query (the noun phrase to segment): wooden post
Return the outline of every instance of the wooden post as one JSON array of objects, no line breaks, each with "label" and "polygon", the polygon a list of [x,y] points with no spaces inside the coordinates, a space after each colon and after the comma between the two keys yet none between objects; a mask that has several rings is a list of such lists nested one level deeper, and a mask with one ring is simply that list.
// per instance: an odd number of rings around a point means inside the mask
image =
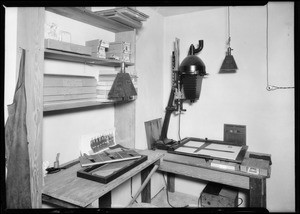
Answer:
[{"label": "wooden post", "polygon": [[[154,166],[151,171],[148,175],[144,182],[143,182],[141,186],[138,190],[137,192],[128,205],[128,206],[132,205],[141,192],[143,191],[145,187],[148,183],[150,180],[152,176],[158,168],[159,167],[158,165],[154,165]],[[150,202],[151,200],[151,194],[150,196]]]},{"label": "wooden post", "polygon": [[264,178],[254,178],[250,177],[250,181],[249,200],[249,206],[252,207],[259,207],[266,208],[266,179]]},{"label": "wooden post", "polygon": [[167,190],[170,192],[175,192],[175,174],[171,173],[167,173]]},{"label": "wooden post", "polygon": [[[136,109],[136,105],[135,100],[127,103],[115,105],[115,119],[114,123],[116,130],[116,142],[119,144],[128,148],[135,148],[135,138],[136,120],[135,115]],[[134,30],[132,31],[120,32],[115,34],[115,40],[118,41],[130,42],[131,46],[131,62],[135,63],[135,41],[136,35],[135,37],[136,31]],[[135,66],[127,66],[126,69],[126,73],[132,74],[136,74]],[[120,71],[120,67],[118,67],[117,70]]]},{"label": "wooden post", "polygon": [[25,73],[25,81],[27,105],[26,125],[27,125],[27,139],[29,144],[30,170],[31,199],[32,203],[32,208],[41,208],[42,181],[43,177],[42,170],[42,133],[43,111],[43,80],[44,58],[44,29],[45,11],[43,7],[18,7],[17,34],[17,46],[26,50]]},{"label": "wooden post", "polygon": [[112,201],[111,192],[111,191],[102,196],[98,199],[99,204],[99,208],[111,208]]},{"label": "wooden post", "polygon": [[[149,182],[145,187],[141,193],[141,202],[143,202],[150,203],[151,201],[151,182]],[[151,170],[150,171],[150,167],[148,167],[142,171],[141,174],[141,182],[144,183]]]}]

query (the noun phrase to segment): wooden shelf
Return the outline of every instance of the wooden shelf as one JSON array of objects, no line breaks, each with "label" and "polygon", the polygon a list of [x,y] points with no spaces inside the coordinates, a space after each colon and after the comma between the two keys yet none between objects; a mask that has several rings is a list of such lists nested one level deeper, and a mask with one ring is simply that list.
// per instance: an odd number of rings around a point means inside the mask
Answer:
[{"label": "wooden shelf", "polygon": [[133,100],[125,101],[109,101],[105,102],[94,99],[89,99],[91,100],[85,100],[67,101],[61,101],[48,103],[44,103],[43,110],[44,112],[60,110],[71,109],[86,107],[97,106],[109,105],[118,104],[134,101],[134,98]]},{"label": "wooden shelf", "polygon": [[46,7],[45,9],[52,12],[72,19],[104,29],[115,33],[121,32],[130,31],[134,30],[134,28],[110,19],[106,18],[105,17],[86,9],[82,7]]},{"label": "wooden shelf", "polygon": [[[112,59],[103,59],[95,57],[77,54],[70,53],[66,52],[48,49],[45,49],[44,54],[44,58],[47,59],[61,60],[66,61],[83,63],[97,65],[109,66],[120,67],[121,65],[121,61]],[[134,65],[134,63],[128,62],[125,63],[126,66],[130,66]]]}]

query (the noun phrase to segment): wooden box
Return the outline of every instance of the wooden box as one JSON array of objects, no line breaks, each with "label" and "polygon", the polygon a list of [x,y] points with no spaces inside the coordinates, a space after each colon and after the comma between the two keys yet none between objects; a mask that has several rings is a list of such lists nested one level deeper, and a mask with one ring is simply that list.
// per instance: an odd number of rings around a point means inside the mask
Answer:
[{"label": "wooden box", "polygon": [[131,52],[131,48],[130,43],[126,42],[111,42],[110,44],[109,42],[109,47],[108,51],[110,52],[114,52],[125,53],[130,54]]},{"label": "wooden box", "polygon": [[68,52],[84,55],[88,55],[90,56],[92,52],[90,47],[74,44],[66,42],[59,41],[51,39],[46,39],[44,40],[45,46],[45,48],[50,49],[51,49]]},{"label": "wooden box", "polygon": [[224,136],[223,138],[225,142],[232,142],[239,146],[247,145],[246,144],[246,126],[244,125],[226,124],[224,124]]},{"label": "wooden box", "polygon": [[259,159],[249,158],[245,158],[241,164],[240,166],[240,170],[243,172],[245,172],[251,174],[260,175],[269,177],[270,175],[270,165],[269,161]]},{"label": "wooden box", "polygon": [[119,52],[115,52],[109,51],[107,52],[106,53],[106,57],[109,59],[114,59],[126,62],[131,62],[131,54],[123,53]]},{"label": "wooden box", "polygon": [[237,189],[229,186],[224,185],[217,183],[209,182],[204,189],[201,194],[200,198],[202,207],[237,207],[238,205],[238,193]]},{"label": "wooden box", "polygon": [[77,177],[79,177],[94,181],[101,183],[105,183],[105,184],[115,179],[133,168],[146,161],[147,160],[147,156],[143,155],[141,155],[141,157],[137,159],[128,160],[117,162],[107,163],[109,164],[96,165],[77,171]]}]

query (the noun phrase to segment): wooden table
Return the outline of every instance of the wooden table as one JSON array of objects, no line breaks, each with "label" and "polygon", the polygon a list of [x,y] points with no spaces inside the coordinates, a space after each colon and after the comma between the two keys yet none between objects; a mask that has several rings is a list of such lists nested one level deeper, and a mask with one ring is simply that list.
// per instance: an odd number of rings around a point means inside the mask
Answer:
[{"label": "wooden table", "polygon": [[212,167],[209,166],[204,159],[200,158],[181,155],[176,154],[166,153],[165,151],[159,150],[160,152],[165,154],[163,159],[158,170],[163,172],[167,172],[168,178],[167,177],[168,189],[171,193],[175,191],[175,175],[182,175],[188,177],[219,183],[236,187],[249,190],[249,207],[259,207],[266,208],[266,178],[269,177],[255,175],[239,171],[225,170]]},{"label": "wooden table", "polygon": [[[69,208],[92,207],[90,204],[99,199],[99,207],[111,207],[111,191],[132,177],[141,172],[142,183],[144,181],[151,170],[154,164],[160,161],[164,154],[158,152],[147,150],[135,150],[143,155],[147,155],[148,159],[144,162],[120,176],[107,184],[100,183],[77,177],[77,171],[81,169],[81,167],[79,163],[69,168],[54,174],[48,174],[45,178],[45,184],[43,189],[42,198],[42,202],[53,204],[60,207]],[[150,181],[141,194],[142,202],[150,202],[151,200]]]}]

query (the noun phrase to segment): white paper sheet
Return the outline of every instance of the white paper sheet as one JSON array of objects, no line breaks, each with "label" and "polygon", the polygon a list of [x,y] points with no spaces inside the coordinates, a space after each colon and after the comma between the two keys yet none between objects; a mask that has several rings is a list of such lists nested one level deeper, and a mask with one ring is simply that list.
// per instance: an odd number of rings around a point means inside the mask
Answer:
[{"label": "white paper sheet", "polygon": [[180,147],[175,150],[173,151],[179,152],[190,153],[194,153],[195,150],[196,152],[196,148],[184,147]]},{"label": "white paper sheet", "polygon": [[232,160],[236,160],[237,157],[242,148],[241,146],[232,146],[230,145],[216,144],[213,143],[195,153],[196,154],[206,155],[214,157],[228,159]]},{"label": "white paper sheet", "polygon": [[194,141],[190,141],[186,143],[185,142],[184,146],[197,147],[198,148],[204,144],[204,142]]}]

